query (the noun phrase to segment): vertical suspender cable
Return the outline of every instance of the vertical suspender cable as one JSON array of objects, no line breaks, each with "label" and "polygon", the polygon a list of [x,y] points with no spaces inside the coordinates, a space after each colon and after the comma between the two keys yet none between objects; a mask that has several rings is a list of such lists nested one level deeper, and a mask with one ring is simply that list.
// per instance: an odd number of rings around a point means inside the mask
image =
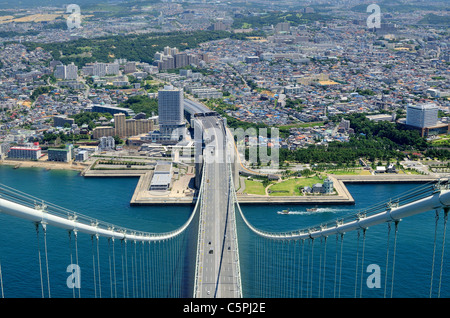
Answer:
[{"label": "vertical suspender cable", "polygon": [[111,251],[111,238],[108,238],[108,258],[109,268],[110,286],[110,293],[112,299],[113,297],[113,283],[112,268]]},{"label": "vertical suspender cable", "polygon": [[121,240],[122,250],[122,268],[123,284],[123,288],[124,298],[128,298],[129,294],[128,293],[128,277],[127,258],[127,249],[126,238],[125,238]]},{"label": "vertical suspender cable", "polygon": [[436,246],[437,232],[439,216],[439,211],[440,210],[436,209],[435,214],[435,222],[434,239],[433,246],[432,263],[431,270],[430,287],[429,296],[431,299],[432,295],[433,283],[434,274],[435,260]]},{"label": "vertical suspender cable", "polygon": [[124,263],[124,248],[123,239],[121,239],[121,261],[122,279],[122,289],[123,297],[126,298],[125,287],[125,280]]},{"label": "vertical suspender cable", "polygon": [[361,264],[360,287],[360,298],[362,298],[362,291],[363,273],[364,264],[365,252],[365,244],[366,232],[366,228],[364,228],[363,231],[363,244],[362,253]]},{"label": "vertical suspender cable", "polygon": [[279,296],[284,298],[286,297],[284,293],[286,290],[284,283],[285,284],[286,283],[285,276],[287,273],[287,249],[286,245],[288,245],[288,241],[283,240],[282,243],[282,259],[284,263],[284,266],[281,267],[282,272],[281,273],[280,282],[283,284],[279,284],[281,288]]},{"label": "vertical suspender cable", "polygon": [[257,261],[258,254],[257,252],[258,248],[258,236],[256,236],[255,239],[255,246],[253,249],[253,264],[254,269],[253,274],[253,279],[255,283],[251,285],[255,286],[258,282],[258,259]]},{"label": "vertical suspender cable", "polygon": [[445,208],[444,209],[444,228],[442,246],[441,264],[440,271],[440,275],[438,293],[438,298],[440,298],[441,284],[442,280],[443,262],[444,254],[445,242],[446,230],[448,215],[449,208],[447,207]]},{"label": "vertical suspender cable", "polygon": [[41,285],[41,295],[43,299],[44,297],[44,290],[43,283],[42,264],[41,257],[40,244],[39,227],[39,223],[36,222],[35,225],[37,237],[38,256],[39,264],[40,279]]},{"label": "vertical suspender cable", "polygon": [[285,279],[285,284],[284,295],[285,299],[288,295],[288,291],[290,290],[289,286],[291,279],[289,279],[289,273],[291,273],[290,267],[291,268],[292,268],[291,263],[291,257],[290,249],[291,241],[289,240],[287,240],[286,259]]},{"label": "vertical suspender cable", "polygon": [[[78,239],[77,230],[73,230],[74,235],[75,239],[75,257],[77,266],[79,266],[78,255]],[[78,288],[78,298],[81,298],[81,288]]]},{"label": "vertical suspender cable", "polygon": [[[72,232],[69,229],[68,233],[69,239],[69,244],[70,260],[70,264],[73,264],[72,242],[71,235]],[[75,298],[75,287],[72,287],[73,294],[73,298]]]},{"label": "vertical suspender cable", "polygon": [[44,248],[45,254],[46,266],[48,290],[48,294],[49,298],[51,298],[50,289],[49,269],[48,262],[47,242],[46,224],[42,222],[42,226],[44,234]]},{"label": "vertical suspender cable", "polygon": [[307,272],[306,287],[306,298],[309,298],[310,277],[310,259],[311,243],[311,239],[308,239],[308,244],[310,248],[309,252],[308,250],[307,268]]},{"label": "vertical suspender cable", "polygon": [[96,272],[95,260],[94,245],[94,235],[91,235],[92,251],[93,269],[94,286],[94,290],[95,298],[97,298],[97,289]]},{"label": "vertical suspender cable", "polygon": [[101,287],[101,282],[100,265],[99,248],[99,236],[97,233],[96,237],[97,253],[97,259],[98,273],[99,291],[99,297],[102,298]]},{"label": "vertical suspender cable", "polygon": [[[136,272],[141,274],[137,275],[137,285],[138,287],[140,282],[140,295],[139,297],[143,298],[142,287],[142,267],[141,256],[139,252],[139,270]],[[136,242],[136,244],[140,244],[140,240],[139,242]],[[136,267],[137,265],[137,258],[136,260]],[[137,245],[136,248],[137,250]]]},{"label": "vertical suspender cable", "polygon": [[387,239],[386,256],[386,264],[385,266],[386,270],[385,275],[384,294],[384,298],[386,298],[387,286],[388,269],[389,253],[389,243],[390,239],[391,223],[389,222],[387,223],[388,229]]},{"label": "vertical suspender cable", "polygon": [[4,298],[4,294],[3,283],[2,272],[1,265],[1,261],[0,263],[0,282],[1,292],[2,298]]},{"label": "vertical suspender cable", "polygon": [[303,273],[304,253],[304,240],[301,240],[302,247],[301,266],[301,271],[300,288],[300,297],[303,297]]},{"label": "vertical suspender cable", "polygon": [[397,219],[395,222],[395,228],[394,245],[393,258],[392,271],[391,288],[391,299],[393,295],[393,293],[394,278],[395,268],[396,250],[397,240],[398,229],[398,225],[399,221]]},{"label": "vertical suspender cable", "polygon": [[138,298],[139,296],[139,275],[138,264],[137,245],[138,244],[137,240],[134,240],[134,282],[135,296],[133,297]]},{"label": "vertical suspender cable", "polygon": [[112,250],[113,266],[114,284],[114,297],[117,298],[117,285],[116,268],[116,264],[115,259],[116,261],[115,254],[115,240],[113,236],[112,241]]},{"label": "vertical suspender cable", "polygon": [[293,257],[294,255],[292,262],[292,266],[293,276],[292,281],[291,294],[291,298],[294,298],[294,290],[296,278],[296,273],[294,270],[296,267],[297,261],[296,263],[297,253],[297,243],[298,242],[294,241],[294,248]]},{"label": "vertical suspender cable", "polygon": [[131,252],[131,271],[132,287],[132,297],[134,298],[136,297],[135,292],[135,286],[134,269],[134,254],[135,253]]},{"label": "vertical suspender cable", "polygon": [[310,287],[310,297],[312,297],[313,285],[313,278],[314,260],[314,239],[311,239],[311,270]]},{"label": "vertical suspender cable", "polygon": [[323,237],[320,237],[319,254],[319,269],[318,274],[319,272],[318,278],[319,276],[318,283],[318,297],[319,299],[321,294],[321,290],[322,268],[322,256],[323,244]]},{"label": "vertical suspender cable", "polygon": [[357,239],[356,254],[356,258],[355,273],[355,277],[354,294],[354,298],[356,298],[357,286],[358,279],[359,261],[359,247],[360,235],[360,231],[358,228],[357,233]]},{"label": "vertical suspender cable", "polygon": [[125,275],[126,283],[126,296],[128,299],[129,295],[129,281],[128,260],[128,254],[127,241],[125,238],[124,242],[125,250],[125,271],[126,277]]},{"label": "vertical suspender cable", "polygon": [[144,262],[145,262],[144,245],[144,242],[141,241],[140,243],[141,245],[141,287],[143,291],[142,296],[142,297],[146,297],[146,293],[145,282]]},{"label": "vertical suspender cable", "polygon": [[341,241],[340,258],[340,265],[339,282],[338,297],[340,298],[341,285],[342,271],[343,252],[343,247],[344,235],[342,232],[341,237]]},{"label": "vertical suspender cable", "polygon": [[263,246],[263,255],[262,264],[264,264],[263,269],[261,273],[261,279],[263,282],[261,289],[262,287],[262,297],[266,297],[267,296],[268,284],[269,279],[268,272],[269,268],[268,263],[268,257],[269,253],[267,252],[268,246],[267,248],[268,243],[268,239],[266,238],[262,238]]},{"label": "vertical suspender cable", "polygon": [[322,298],[324,298],[325,285],[326,269],[326,264],[327,240],[327,236],[325,236],[324,239],[324,255],[323,268],[323,272],[322,285],[323,283],[322,290]]},{"label": "vertical suspender cable", "polygon": [[156,247],[156,278],[156,283],[155,290],[158,291],[158,297],[162,297],[164,295],[164,291],[162,291],[161,284],[160,285],[161,270],[160,251],[160,246],[161,242],[159,240],[158,243]]},{"label": "vertical suspender cable", "polygon": [[151,250],[151,243],[149,240],[148,245],[148,265],[147,263],[148,272],[147,276],[148,281],[148,285],[149,297],[152,297],[152,275],[151,258],[152,255]]},{"label": "vertical suspender cable", "polygon": [[336,293],[337,277],[337,270],[338,252],[338,234],[336,234],[336,239],[335,256],[335,260],[334,282],[333,295],[334,299],[336,297]]}]

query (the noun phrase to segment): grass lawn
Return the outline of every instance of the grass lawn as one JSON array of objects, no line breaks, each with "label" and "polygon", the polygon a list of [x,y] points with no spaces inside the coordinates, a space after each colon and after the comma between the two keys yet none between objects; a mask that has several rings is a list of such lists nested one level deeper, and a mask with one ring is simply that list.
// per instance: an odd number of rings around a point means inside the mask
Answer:
[{"label": "grass lawn", "polygon": [[313,184],[318,183],[323,183],[323,180],[318,177],[314,176],[315,177],[311,177],[305,178],[306,177],[295,178],[280,182],[272,185],[268,190],[275,191],[279,191],[281,192],[270,193],[270,196],[287,196],[302,195],[298,187],[303,187],[308,186],[312,187]]},{"label": "grass lawn", "polygon": [[265,195],[265,189],[262,183],[262,182],[245,179],[245,190],[243,191],[244,193],[260,195]]},{"label": "grass lawn", "polygon": [[369,175],[371,174],[370,171],[362,169],[350,169],[346,170],[327,170],[327,173],[338,175]]}]

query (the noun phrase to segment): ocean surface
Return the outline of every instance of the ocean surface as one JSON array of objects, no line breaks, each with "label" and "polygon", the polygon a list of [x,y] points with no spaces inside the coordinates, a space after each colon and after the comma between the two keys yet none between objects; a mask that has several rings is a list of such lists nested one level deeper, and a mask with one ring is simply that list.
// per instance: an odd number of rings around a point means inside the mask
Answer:
[{"label": "ocean surface", "polygon": [[[129,203],[139,178],[85,178],[80,176],[78,172],[35,168],[24,168],[14,169],[9,166],[0,166],[0,183],[55,204],[98,220],[141,231],[158,233],[174,230],[184,224],[192,211],[192,207],[187,206],[153,207],[131,207]],[[440,286],[440,297],[450,297],[450,274],[447,269],[449,251],[443,254],[444,265],[440,282],[440,263],[442,255],[443,220],[442,213],[435,233],[435,211],[431,211],[402,220],[399,224],[395,260],[395,287],[393,297],[429,297],[432,284],[432,297],[436,297]],[[258,229],[275,232],[290,231],[328,222],[353,214],[360,210],[399,195],[420,186],[420,184],[348,184],[347,188],[356,201],[356,205],[319,206],[317,211],[313,213],[306,211],[307,206],[297,205],[245,205],[241,207],[246,219]],[[18,297],[30,298],[41,297],[41,287],[37,247],[37,235],[34,224],[28,221],[0,214],[0,258],[3,282],[3,290],[5,297],[13,298]],[[59,229],[48,229],[48,251],[52,280],[51,291],[52,297],[72,297],[72,290],[67,288],[66,281],[67,276],[66,267],[70,264],[69,253],[70,246],[67,232]],[[380,225],[366,231],[364,264],[376,264],[383,268],[386,255],[387,225]],[[251,297],[258,297],[254,275],[245,274],[245,270],[254,261],[246,252],[240,256],[244,296]],[[355,281],[350,279],[341,285],[341,297],[353,297]],[[345,245],[347,253],[354,253],[356,243],[355,234],[345,234]],[[379,288],[364,287],[364,297],[383,297],[384,287]],[[354,276],[354,258],[350,257],[343,262],[343,268],[349,269],[348,277]],[[82,297],[93,297],[92,288],[82,289],[83,293]],[[246,234],[241,236],[239,242],[240,247],[245,245]],[[289,209],[291,213],[287,215],[278,214],[284,209]],[[324,297],[333,297],[332,292],[327,290]],[[433,251],[435,255],[435,268],[432,273],[433,259]],[[330,261],[332,256],[331,245],[334,239],[330,241]],[[390,240],[392,245],[394,235],[391,231]],[[381,281],[383,285],[386,277],[382,276]],[[288,281],[293,277],[283,277]],[[364,279],[370,274],[364,273]],[[87,239],[85,245],[90,246]],[[328,284],[325,288],[331,288]]]}]

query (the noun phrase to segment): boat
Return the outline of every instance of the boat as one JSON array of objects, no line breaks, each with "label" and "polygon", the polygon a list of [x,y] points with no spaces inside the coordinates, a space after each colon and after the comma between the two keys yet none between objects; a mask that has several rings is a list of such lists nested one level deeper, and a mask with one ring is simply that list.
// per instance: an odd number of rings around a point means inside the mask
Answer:
[{"label": "boat", "polygon": [[318,210],[317,207],[317,206],[313,208],[307,208],[307,212],[316,212]]},{"label": "boat", "polygon": [[282,212],[278,212],[278,214],[289,214],[290,213],[289,209],[285,209],[285,210],[280,211]]}]

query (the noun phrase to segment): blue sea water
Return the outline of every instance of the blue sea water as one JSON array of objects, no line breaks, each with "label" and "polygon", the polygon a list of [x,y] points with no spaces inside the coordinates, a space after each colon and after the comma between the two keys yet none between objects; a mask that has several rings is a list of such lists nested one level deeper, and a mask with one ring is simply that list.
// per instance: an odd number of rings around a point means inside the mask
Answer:
[{"label": "blue sea water", "polygon": [[[8,166],[0,166],[0,183],[93,218],[125,227],[148,232],[164,232],[174,230],[187,221],[193,208],[186,206],[131,207],[129,203],[138,182],[138,178],[83,178],[75,171],[49,170],[34,168],[24,168],[14,169]],[[293,230],[331,221],[401,194],[420,185],[418,184],[348,184],[347,187],[357,203],[353,206],[319,206],[318,211],[314,213],[308,213],[305,206],[291,205],[277,206],[271,205],[257,206],[247,205],[241,207],[249,222],[259,229],[277,232]],[[394,297],[429,297],[435,228],[435,211],[431,211],[400,221],[396,249],[395,278],[395,288]],[[41,285],[37,260],[37,238],[34,223],[0,214],[0,257],[5,297],[41,297]],[[48,243],[50,274],[52,279],[51,290],[52,297],[72,297],[72,290],[67,288],[66,281],[67,276],[66,267],[70,264],[69,251],[70,247],[67,232],[59,229],[49,229],[48,234]],[[386,226],[378,226],[366,231],[365,264],[377,264],[383,268],[385,262],[387,230]],[[351,278],[355,274],[354,256],[357,241],[353,233],[346,235],[344,242],[349,257],[343,262],[343,277]],[[253,260],[244,252],[240,257],[242,272],[244,296],[253,297],[260,296],[251,288],[255,285],[255,276],[244,273]],[[438,229],[438,243],[436,247],[436,266],[433,283],[433,297],[436,297],[442,241],[442,224]],[[444,265],[440,293],[441,298],[450,296],[450,275]],[[348,279],[345,283],[343,279],[341,297],[354,297],[354,280]],[[364,288],[364,297],[383,297],[383,288],[377,289]],[[80,241],[80,247],[85,246],[87,253],[79,258],[85,257],[87,262],[93,262],[89,255],[91,240]],[[82,297],[93,297],[92,286],[82,289]],[[290,208],[291,215],[281,215],[276,212]],[[329,256],[332,263],[332,245],[335,241],[329,240]],[[244,234],[239,242],[240,247],[246,245]],[[328,290],[324,297],[333,297],[332,292]],[[448,257],[444,253],[444,264],[447,264]],[[104,295],[108,296],[106,284]],[[326,277],[333,276],[331,271]],[[394,237],[391,233],[391,244]]]}]

